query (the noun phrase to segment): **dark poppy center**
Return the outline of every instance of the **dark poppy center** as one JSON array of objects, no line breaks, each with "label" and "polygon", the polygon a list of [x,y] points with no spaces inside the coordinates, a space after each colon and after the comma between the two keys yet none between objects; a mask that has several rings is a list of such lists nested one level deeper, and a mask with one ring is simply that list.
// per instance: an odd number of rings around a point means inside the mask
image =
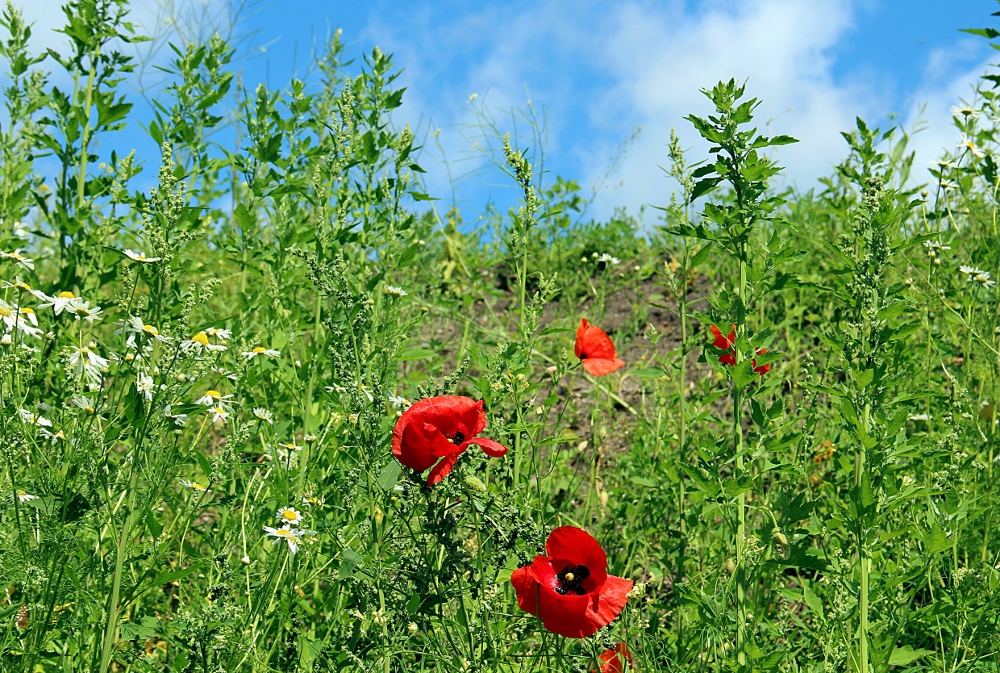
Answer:
[{"label": "dark poppy center", "polygon": [[582,354],[578,357],[581,361],[587,359],[588,355],[585,353],[580,353]]},{"label": "dark poppy center", "polygon": [[453,437],[449,439],[453,444],[458,445],[462,444],[465,439],[465,434],[461,431],[457,431]]},{"label": "dark poppy center", "polygon": [[557,585],[554,590],[561,595],[572,594],[578,595],[583,595],[588,592],[582,585],[585,580],[590,577],[590,570],[584,565],[573,565],[567,564],[560,573],[556,573]]}]

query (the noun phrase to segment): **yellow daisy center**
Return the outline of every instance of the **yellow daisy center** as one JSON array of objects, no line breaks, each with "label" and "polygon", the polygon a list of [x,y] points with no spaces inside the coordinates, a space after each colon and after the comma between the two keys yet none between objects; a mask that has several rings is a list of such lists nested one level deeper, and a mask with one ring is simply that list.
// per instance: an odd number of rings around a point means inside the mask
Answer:
[{"label": "yellow daisy center", "polygon": [[57,296],[59,298],[67,299],[71,299],[75,298],[75,296],[72,292],[66,291],[62,291],[64,292],[60,292]]},{"label": "yellow daisy center", "polygon": [[143,326],[143,330],[153,335],[158,335],[158,329],[151,325],[147,324]]},{"label": "yellow daisy center", "polygon": [[19,311],[23,314],[33,314],[34,312],[33,308],[27,307],[22,307]]},{"label": "yellow daisy center", "polygon": [[209,342],[208,337],[204,332],[200,332],[192,336],[190,340],[199,344],[203,346],[207,346]]},{"label": "yellow daisy center", "polygon": [[267,350],[263,347],[256,347],[251,351],[254,353],[263,353]]},{"label": "yellow daisy center", "polygon": [[294,521],[298,519],[298,514],[294,510],[288,509],[283,512],[283,518],[290,521]]},{"label": "yellow daisy center", "polygon": [[219,391],[213,390],[209,390],[206,392],[206,396],[214,399],[218,399],[221,398],[221,394]]},{"label": "yellow daisy center", "polygon": [[5,316],[10,316],[13,312],[8,308],[4,306],[0,306],[0,315]]}]

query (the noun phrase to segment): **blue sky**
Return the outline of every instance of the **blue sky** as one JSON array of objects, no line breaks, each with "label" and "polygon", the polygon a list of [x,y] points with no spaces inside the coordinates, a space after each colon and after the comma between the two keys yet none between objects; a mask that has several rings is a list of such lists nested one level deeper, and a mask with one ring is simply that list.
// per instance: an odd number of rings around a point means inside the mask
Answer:
[{"label": "blue sky", "polygon": [[[428,190],[448,206],[453,198],[471,220],[491,201],[504,207],[517,196],[484,149],[489,135],[475,125],[487,114],[501,131],[517,131],[524,147],[532,140],[522,119],[530,105],[545,127],[545,182],[559,175],[579,182],[586,197],[600,184],[591,214],[604,217],[620,206],[635,212],[644,204],[666,204],[672,187],[662,174],[670,130],[676,128],[693,161],[706,152],[682,116],[710,111],[698,90],[724,77],[749,78],[748,90],[763,100],[757,120],[771,130],[800,137],[801,144],[781,149],[778,158],[787,168],[787,180],[805,189],[845,154],[839,131],[852,129],[856,114],[884,126],[890,113],[907,128],[921,119],[927,128],[913,139],[921,171],[943,149],[954,147],[959,137],[950,125],[949,107],[970,96],[976,78],[997,55],[984,40],[958,32],[961,27],[1000,26],[990,14],[1000,9],[996,0],[685,0],[595,2],[590,0],[548,0],[473,3],[450,0],[371,1],[256,0],[233,29],[243,40],[243,82],[251,88],[262,80],[272,87],[285,87],[290,77],[307,75],[310,52],[339,26],[355,60],[376,45],[395,54],[407,93],[396,121],[419,127],[425,140],[424,167],[428,169]],[[137,21],[149,30],[164,30],[164,0],[140,0],[134,3]],[[58,21],[57,0],[38,0],[26,9],[40,32]],[[222,0],[174,0],[205,11],[225,31],[228,12]],[[114,142],[135,145],[149,163],[155,163],[156,149],[136,128]],[[642,127],[613,173],[607,170],[626,137]]]}]

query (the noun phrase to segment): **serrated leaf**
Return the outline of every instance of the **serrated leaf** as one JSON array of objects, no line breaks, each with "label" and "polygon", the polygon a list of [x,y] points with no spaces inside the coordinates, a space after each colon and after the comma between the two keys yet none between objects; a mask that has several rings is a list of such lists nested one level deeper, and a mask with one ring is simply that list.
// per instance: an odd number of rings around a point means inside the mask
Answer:
[{"label": "serrated leaf", "polygon": [[914,649],[909,646],[901,646],[894,649],[889,659],[889,664],[899,666],[906,665],[922,657],[935,654],[935,651],[924,649]]}]

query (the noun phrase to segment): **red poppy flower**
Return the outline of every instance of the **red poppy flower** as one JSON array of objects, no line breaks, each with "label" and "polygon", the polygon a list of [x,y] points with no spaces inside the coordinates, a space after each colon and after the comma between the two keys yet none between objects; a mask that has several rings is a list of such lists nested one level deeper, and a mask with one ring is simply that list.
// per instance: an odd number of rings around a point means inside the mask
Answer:
[{"label": "red poppy flower", "polygon": [[511,581],[515,589],[519,607],[529,613],[541,618],[545,629],[565,637],[580,638],[589,636],[615,619],[624,607],[633,585],[633,581],[608,575],[606,554],[595,539],[582,529],[564,525],[552,531],[546,542],[546,556],[537,555],[531,565],[519,568],[512,574]]},{"label": "red poppy flower", "polygon": [[427,486],[432,486],[440,481],[450,473],[458,458],[471,444],[478,444],[486,454],[492,457],[501,457],[507,453],[507,447],[493,440],[476,436],[485,429],[486,421],[482,400],[477,401],[461,396],[438,396],[418,401],[403,413],[396,423],[393,432],[392,453],[404,465],[420,472],[433,467],[427,478]]},{"label": "red poppy flower", "polygon": [[[711,330],[714,336],[713,345],[718,349],[728,351],[719,356],[719,362],[727,366],[735,366],[736,362],[734,345],[735,343],[735,324],[728,336],[723,336],[721,332],[717,326],[713,324]],[[770,370],[770,364],[765,364],[758,367],[754,358],[752,362],[753,371],[762,376]],[[762,348],[755,353],[761,355],[767,352],[767,348]]]},{"label": "red poppy flower", "polygon": [[575,354],[581,361],[587,372],[594,376],[601,376],[609,374],[619,369],[625,365],[624,361],[617,358],[615,346],[604,330],[599,327],[589,324],[586,319],[581,319],[576,335]]},{"label": "red poppy flower", "polygon": [[632,668],[632,658],[624,642],[620,642],[616,646],[605,651],[598,658],[601,665],[600,669],[600,673],[625,673],[625,671]]}]

